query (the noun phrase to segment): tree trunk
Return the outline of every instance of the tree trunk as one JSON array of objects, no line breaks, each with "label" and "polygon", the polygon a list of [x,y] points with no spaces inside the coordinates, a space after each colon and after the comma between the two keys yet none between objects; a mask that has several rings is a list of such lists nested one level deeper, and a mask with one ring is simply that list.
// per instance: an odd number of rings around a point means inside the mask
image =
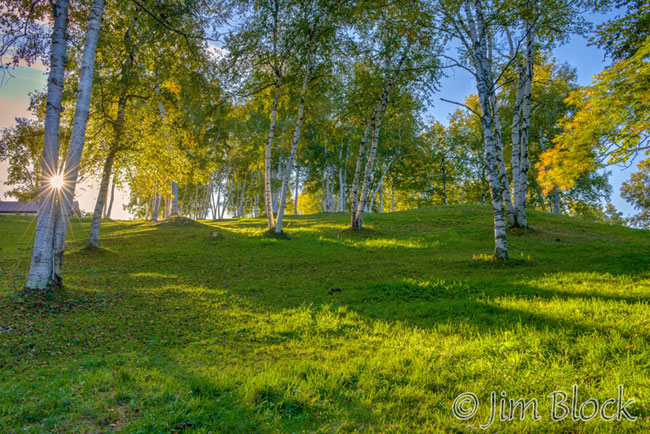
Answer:
[{"label": "tree trunk", "polygon": [[495,145],[494,129],[490,98],[490,93],[495,91],[491,76],[491,67],[488,63],[487,52],[487,38],[481,5],[477,0],[472,1],[476,12],[476,23],[474,20],[469,1],[465,0],[463,4],[468,22],[468,27],[473,47],[472,54],[476,72],[476,79],[482,113],[481,119],[482,123],[485,147],[485,160],[492,203],[494,222],[495,244],[495,256],[500,259],[508,259],[506,236],[506,224],[503,203],[503,192],[499,174],[498,162],[496,154],[498,149]]},{"label": "tree trunk", "polygon": [[352,228],[355,228],[357,218],[356,214],[358,203],[358,195],[359,181],[363,159],[365,151],[365,145],[376,116],[377,115],[378,105],[376,105],[367,123],[362,136],[355,170],[355,174],[353,180],[351,192],[351,224]]},{"label": "tree trunk", "polygon": [[[171,208],[169,209],[167,217],[172,216],[178,216],[178,185],[172,178],[170,188],[171,186]],[[160,89],[157,84],[155,90],[158,97],[158,103],[161,120],[161,123],[164,129],[164,125],[166,114],[162,101],[160,97]],[[167,146],[170,151],[170,145],[168,142]]]},{"label": "tree trunk", "polygon": [[355,217],[352,223],[352,229],[361,230],[362,226],[363,213],[366,206],[369,189],[377,148],[380,128],[387,103],[389,89],[384,89],[382,97],[380,101],[378,110],[374,120],[373,130],[373,134],[367,162],[364,171],[364,180],[360,199],[356,210]]},{"label": "tree trunk", "polygon": [[505,202],[508,222],[511,226],[514,221],[514,208],[507,171],[505,164],[503,150],[502,134],[499,109],[496,93],[496,85],[493,72],[492,37],[486,33],[487,57],[484,65],[487,76],[487,80],[489,87],[489,101],[492,112],[494,133],[495,153],[499,175],[499,179],[502,185],[503,201]]},{"label": "tree trunk", "polygon": [[64,175],[64,186],[62,192],[59,213],[57,218],[53,244],[54,256],[54,273],[58,282],[62,281],[61,273],[62,261],[65,248],[65,241],[74,198],[80,163],[84,145],[91,98],[96,51],[100,34],[102,19],[105,5],[104,0],[94,0],[89,14],[88,25],[80,67],[76,104],[71,134],[65,164],[62,171]]},{"label": "tree trunk", "polygon": [[115,195],[115,182],[116,174],[114,171],[111,183],[111,188],[110,199],[108,203],[108,205],[105,216],[103,217],[106,219],[110,219],[113,203]]},{"label": "tree trunk", "polygon": [[520,156],[520,139],[521,117],[521,113],[523,102],[526,76],[524,67],[517,62],[518,72],[518,79],[515,106],[514,106],[512,126],[512,170],[515,216],[512,226],[518,226],[518,216],[520,211],[518,204],[519,200],[521,175]]},{"label": "tree trunk", "polygon": [[447,199],[447,191],[446,178],[447,172],[446,174],[445,160],[443,156],[441,164],[442,177],[443,193],[443,204],[446,205],[448,204]]},{"label": "tree trunk", "polygon": [[343,165],[339,169],[339,202],[338,211],[344,213],[346,210],[346,202],[347,180],[347,171],[350,145],[348,141],[345,159]]},{"label": "tree trunk", "polygon": [[374,199],[379,192],[380,194],[383,187],[383,181],[390,168],[395,160],[399,152],[397,150],[390,159],[381,175],[376,188],[372,194],[370,204],[368,208],[368,212],[372,212],[374,201]]},{"label": "tree trunk", "polygon": [[265,153],[265,208],[268,220],[268,229],[273,230],[275,226],[274,217],[271,178],[272,178],[271,153],[274,136],[277,110],[280,91],[280,83],[279,79],[276,79],[273,99],[271,111],[270,123]]},{"label": "tree trunk", "polygon": [[300,166],[296,165],[295,174],[295,185],[294,206],[294,215],[298,215],[298,205],[299,185],[299,179],[300,181],[299,174],[299,167]]},{"label": "tree trunk", "polygon": [[114,157],[114,152],[110,152],[105,162],[100,188],[91,224],[90,232],[89,236],[88,247],[95,248],[99,248],[99,239],[102,211],[106,198],[108,190],[108,184],[110,179]]},{"label": "tree trunk", "polygon": [[41,169],[39,209],[30,268],[26,281],[25,290],[43,290],[58,285],[55,277],[53,264],[54,258],[54,251],[53,247],[56,212],[57,193],[52,190],[49,183],[51,178],[56,174],[58,163],[60,119],[62,108],[62,95],[64,82],[66,55],[68,16],[68,0],[56,0],[53,9],[54,22],[51,39],[52,43],[48,81],[44,129],[44,143]]},{"label": "tree trunk", "polygon": [[123,94],[118,101],[118,108],[117,117],[114,124],[113,131],[114,135],[112,144],[104,166],[101,184],[91,224],[88,246],[95,248],[99,247],[99,239],[102,211],[107,196],[108,184],[110,177],[114,160],[115,154],[121,143],[124,125],[124,121],[127,97]]},{"label": "tree trunk", "polygon": [[[527,193],[529,164],[528,147],[530,128],[530,117],[531,101],[534,60],[534,50],[536,27],[535,23],[529,23],[526,27],[527,50],[526,55],[526,78],[522,111],[520,146],[521,153],[520,158],[520,173],[519,188],[515,193],[515,213],[516,225],[523,228],[528,227],[526,211]],[[530,3],[526,2],[529,7]]]},{"label": "tree trunk", "polygon": [[153,200],[152,221],[156,222],[158,220],[158,216],[161,200],[161,196],[157,193],[155,193],[153,199]]},{"label": "tree trunk", "polygon": [[171,184],[171,201],[170,216],[177,216],[179,212],[178,203],[178,184],[174,181],[172,179]]},{"label": "tree trunk", "polygon": [[327,166],[324,174],[325,176],[325,190],[324,207],[324,211],[327,213],[331,212],[331,190],[330,179],[331,179],[330,175],[331,167],[328,162],[326,162]]},{"label": "tree trunk", "polygon": [[362,230],[363,211],[365,207],[369,191],[372,172],[378,144],[379,132],[388,103],[389,96],[395,81],[399,75],[403,64],[407,57],[411,46],[411,41],[410,39],[397,63],[395,69],[385,85],[372,117],[373,121],[373,134],[369,153],[364,174],[364,182],[361,194],[361,199],[357,205],[356,211],[352,210],[352,221],[351,228],[357,230]]},{"label": "tree trunk", "polygon": [[501,127],[499,110],[496,95],[495,84],[492,78],[489,78],[493,88],[490,92],[490,104],[492,111],[494,131],[495,155],[497,159],[497,165],[500,182],[502,186],[503,202],[505,203],[508,220],[510,222],[514,222],[514,208],[507,171],[504,160]]}]

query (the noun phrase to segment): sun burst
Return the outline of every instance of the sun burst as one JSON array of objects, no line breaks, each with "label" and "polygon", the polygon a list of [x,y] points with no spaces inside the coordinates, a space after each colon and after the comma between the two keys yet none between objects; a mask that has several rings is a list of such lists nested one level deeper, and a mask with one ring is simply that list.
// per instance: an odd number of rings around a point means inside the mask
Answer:
[{"label": "sun burst", "polygon": [[52,176],[49,181],[50,185],[53,189],[60,190],[64,185],[64,179],[63,174],[57,174],[53,176]]}]

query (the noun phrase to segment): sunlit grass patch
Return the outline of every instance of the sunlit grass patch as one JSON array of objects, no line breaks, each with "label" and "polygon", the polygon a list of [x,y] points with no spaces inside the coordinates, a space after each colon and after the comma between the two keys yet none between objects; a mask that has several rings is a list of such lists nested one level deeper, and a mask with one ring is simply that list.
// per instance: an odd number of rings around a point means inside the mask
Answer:
[{"label": "sunlit grass patch", "polygon": [[[197,222],[186,227],[150,226],[143,222],[107,222],[101,245],[111,254],[89,256],[82,249],[90,221],[84,219],[72,222],[75,239],[64,259],[64,289],[50,299],[34,300],[15,296],[29,264],[31,225],[29,218],[0,218],[4,237],[0,250],[0,427],[8,432],[242,432],[475,432],[490,414],[484,405],[472,421],[462,422],[451,416],[451,403],[458,394],[471,390],[485,403],[493,390],[511,397],[538,398],[544,421],[497,422],[489,432],[522,432],[631,433],[647,431],[650,425],[649,349],[650,333],[648,232],[588,223],[531,211],[532,231],[508,237],[511,261],[494,261],[492,219],[488,206],[451,206],[366,217],[367,232],[346,231],[349,215],[287,216],[288,241],[264,237],[265,218]],[[638,400],[632,408],[640,419],[635,423],[552,423],[546,396],[556,390],[579,384],[582,397],[615,398],[617,384],[624,384],[626,396]],[[217,242],[210,239],[212,232],[224,234]]]}]

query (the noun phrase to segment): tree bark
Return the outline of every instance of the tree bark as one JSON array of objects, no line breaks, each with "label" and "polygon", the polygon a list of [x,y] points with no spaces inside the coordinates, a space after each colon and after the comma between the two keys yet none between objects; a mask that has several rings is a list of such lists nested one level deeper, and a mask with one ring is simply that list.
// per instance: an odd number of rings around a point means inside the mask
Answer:
[{"label": "tree bark", "polygon": [[178,207],[178,184],[174,181],[172,179],[171,184],[171,201],[170,216],[177,216],[179,208]]},{"label": "tree bark", "polygon": [[25,290],[43,290],[58,285],[54,271],[54,254],[53,243],[56,218],[56,211],[57,193],[51,189],[49,181],[56,173],[58,163],[60,120],[62,109],[62,96],[64,81],[66,57],[68,14],[69,7],[68,0],[56,0],[53,7],[54,22],[51,39],[52,45],[50,56],[50,69],[49,73],[44,128],[44,144],[41,165],[41,173],[38,218],[37,222],[30,268],[26,281]]},{"label": "tree bark", "polygon": [[523,98],[526,76],[524,67],[517,61],[518,73],[518,79],[515,105],[513,110],[512,133],[512,169],[513,185],[515,212],[515,218],[511,225],[516,226],[518,222],[518,216],[519,212],[518,205],[519,200],[521,175],[520,156],[520,140],[521,114],[523,102]]},{"label": "tree bark", "polygon": [[493,89],[490,92],[490,104],[492,111],[494,129],[495,151],[496,149],[495,155],[497,159],[497,163],[499,178],[502,188],[503,200],[505,204],[508,222],[514,222],[514,208],[507,171],[504,159],[501,126],[499,110],[494,87],[496,85],[493,80],[491,71],[489,80],[492,84]]},{"label": "tree bark", "polygon": [[[170,181],[171,197],[171,207],[169,210],[167,217],[172,216],[178,216],[178,185],[173,179]],[[158,96],[158,103],[161,120],[161,125],[162,123],[164,129],[164,124],[166,115],[160,94],[160,89],[157,85],[155,89]],[[170,145],[168,142],[167,146],[170,151]]]},{"label": "tree bark", "polygon": [[[520,159],[519,188],[515,193],[515,219],[517,227],[528,228],[526,208],[529,164],[528,146],[530,129],[530,115],[532,91],[532,83],[534,71],[534,51],[536,27],[535,23],[528,23],[526,27],[526,39],[527,43],[526,60],[526,69],[525,73],[526,77],[524,91],[521,126],[520,143]],[[530,8],[530,4],[527,0],[526,4]]]},{"label": "tree bark", "polygon": [[365,145],[371,130],[377,111],[377,104],[373,109],[373,111],[364,130],[361,140],[352,186],[351,193],[351,224],[352,228],[355,228],[357,218],[356,214],[358,203],[358,195],[359,181],[365,150]]},{"label": "tree bark", "polygon": [[62,261],[65,248],[65,241],[73,203],[78,176],[80,163],[84,145],[92,91],[94,70],[97,46],[99,40],[105,4],[104,0],[94,0],[89,14],[88,25],[80,67],[76,104],[72,128],[65,164],[62,171],[64,175],[64,186],[61,193],[61,201],[54,236],[54,272],[58,282],[62,281],[61,273]]},{"label": "tree bark", "polygon": [[113,176],[111,182],[111,189],[110,198],[106,212],[106,213],[104,217],[106,219],[110,219],[110,217],[114,200],[115,194],[115,182],[116,174],[114,171]]},{"label": "tree bark", "polygon": [[374,199],[378,193],[380,193],[383,187],[383,181],[385,177],[396,158],[399,152],[397,150],[391,158],[384,169],[379,179],[378,184],[371,196],[370,206],[368,208],[369,211],[372,212],[374,201]]},{"label": "tree bark", "polygon": [[347,168],[349,153],[349,143],[347,144],[345,160],[341,167],[339,167],[339,197],[338,212],[344,213],[345,211],[346,198],[345,196],[347,189]]},{"label": "tree bark", "polygon": [[298,205],[299,185],[299,167],[300,166],[296,165],[295,174],[295,184],[294,211],[294,215],[298,215]]},{"label": "tree bark", "polygon": [[403,64],[407,57],[411,47],[411,40],[409,39],[406,46],[391,75],[388,77],[372,118],[374,122],[372,126],[373,130],[371,145],[364,173],[364,181],[360,200],[357,205],[356,212],[351,213],[353,216],[351,228],[357,230],[362,230],[363,212],[365,208],[370,186],[372,172],[378,144],[379,132],[388,103],[390,93],[400,73]]},{"label": "tree bark", "polygon": [[277,110],[280,91],[280,82],[278,77],[275,83],[275,87],[271,111],[270,123],[265,153],[265,208],[268,220],[268,229],[273,230],[275,226],[271,179],[272,179],[272,168],[271,153],[274,136]]},{"label": "tree bark", "polygon": [[106,198],[108,190],[108,185],[110,178],[115,154],[111,150],[105,162],[100,188],[93,215],[89,236],[88,247],[95,248],[99,248],[99,238],[102,215],[102,211]]},{"label": "tree bark", "polygon": [[502,134],[499,109],[496,92],[496,83],[494,79],[493,68],[492,37],[485,32],[487,48],[487,60],[484,65],[488,74],[489,92],[489,99],[492,112],[496,155],[500,181],[502,186],[503,200],[506,206],[508,224],[512,225],[514,221],[514,208],[507,171],[504,159],[503,149]]},{"label": "tree bark", "polygon": [[441,162],[442,181],[443,189],[443,204],[446,205],[448,204],[447,199],[447,193],[446,176],[447,174],[445,164],[445,160],[444,155]]},{"label": "tree bark", "polygon": [[485,147],[485,160],[492,203],[494,224],[495,242],[495,257],[502,259],[508,259],[508,254],[506,238],[506,224],[503,203],[503,190],[499,175],[498,163],[496,154],[498,149],[495,145],[494,129],[490,98],[490,93],[495,91],[491,75],[491,67],[488,63],[487,52],[487,38],[481,3],[477,0],[473,0],[472,3],[476,12],[476,22],[468,0],[464,0],[463,5],[468,21],[468,28],[472,42],[472,56],[476,71],[475,75],[482,113],[481,119],[482,123]]},{"label": "tree bark", "polygon": [[379,132],[387,104],[389,88],[384,90],[382,97],[379,103],[379,108],[377,111],[377,116],[375,116],[373,128],[373,134],[367,162],[364,171],[364,180],[360,199],[358,203],[352,224],[352,229],[361,230],[362,226],[363,213],[366,206],[367,200],[374,162],[377,150]]},{"label": "tree bark", "polygon": [[161,198],[159,194],[155,192],[153,199],[153,200],[152,221],[156,222],[158,219],[158,215],[160,206]]},{"label": "tree bark", "polygon": [[[99,238],[103,205],[106,200],[109,178],[111,174],[114,160],[116,154],[122,145],[122,138],[124,127],[124,122],[126,107],[128,99],[129,82],[135,57],[135,53],[138,48],[151,34],[151,31],[136,44],[132,46],[130,51],[125,57],[121,67],[120,77],[121,93],[118,99],[117,117],[113,122],[113,142],[110,147],[107,158],[105,162],[100,189],[94,211],[90,229],[88,246],[92,248],[99,248]],[[131,38],[131,33],[136,26],[138,13],[136,12],[131,21],[131,23],[124,35],[124,42],[127,47]]]}]

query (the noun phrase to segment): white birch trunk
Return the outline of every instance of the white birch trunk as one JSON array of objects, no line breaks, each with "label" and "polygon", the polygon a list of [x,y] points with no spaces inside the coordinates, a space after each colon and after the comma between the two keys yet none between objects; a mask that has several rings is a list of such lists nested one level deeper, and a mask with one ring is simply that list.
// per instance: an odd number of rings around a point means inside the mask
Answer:
[{"label": "white birch trunk", "polygon": [[513,186],[515,213],[515,218],[511,225],[516,226],[519,212],[518,206],[520,191],[521,174],[520,157],[520,139],[521,115],[526,77],[525,70],[519,62],[517,62],[518,72],[518,79],[515,104],[513,112],[512,131],[512,156],[511,160],[512,168]]},{"label": "white birch trunk", "polygon": [[174,181],[172,179],[171,184],[171,201],[170,216],[177,216],[179,212],[178,203],[178,184]]},{"label": "white birch trunk", "polygon": [[331,196],[330,179],[330,175],[331,165],[330,167],[329,164],[326,167],[325,174],[324,172],[325,178],[325,190],[324,207],[324,211],[328,213],[331,212]]},{"label": "white birch trunk", "polygon": [[447,191],[446,176],[447,174],[445,164],[445,159],[443,156],[441,164],[442,177],[443,193],[443,204],[446,205],[448,204],[447,197]]},{"label": "white birch trunk", "polygon": [[[178,206],[178,184],[172,179],[170,184],[171,194],[171,206],[168,212],[167,217],[172,216],[177,216],[179,211]],[[160,94],[160,89],[157,85],[155,89],[158,97],[158,103],[161,120],[161,123],[164,129],[164,124],[166,115]],[[171,153],[171,148],[169,142],[167,146]]]},{"label": "white birch trunk", "polygon": [[395,81],[400,74],[401,68],[408,55],[411,45],[411,40],[409,39],[402,55],[398,61],[392,74],[388,79],[382,91],[380,99],[376,108],[374,119],[372,140],[364,173],[364,181],[360,199],[357,205],[356,213],[353,212],[352,229],[358,230],[362,229],[363,212],[367,201],[374,162],[377,150],[380,127],[387,108],[389,96]]},{"label": "white birch trunk", "polygon": [[489,96],[490,106],[492,110],[492,121],[494,130],[495,152],[499,174],[499,179],[502,185],[503,201],[505,202],[508,222],[512,225],[514,221],[514,208],[507,171],[505,164],[503,152],[502,134],[499,109],[496,92],[496,85],[493,72],[492,40],[490,35],[486,33],[487,55],[487,60],[484,65],[488,74],[489,92]]},{"label": "white birch trunk", "polygon": [[115,194],[115,181],[116,173],[114,172],[112,177],[111,186],[110,201],[109,201],[105,216],[103,217],[106,219],[110,219],[110,217],[114,200]]},{"label": "white birch trunk", "polygon": [[47,95],[44,128],[44,144],[41,165],[42,169],[40,183],[39,209],[30,268],[26,281],[25,290],[43,290],[58,284],[55,279],[53,262],[54,256],[53,243],[56,218],[56,195],[50,187],[49,181],[56,173],[58,163],[60,118],[62,110],[62,97],[65,71],[67,38],[68,14],[68,0],[57,0],[54,4],[53,10],[54,22],[51,40],[50,67],[48,78]]},{"label": "white birch trunk", "polygon": [[278,209],[278,204],[280,193],[283,176],[282,175],[283,172],[282,159],[281,155],[278,159],[278,168],[276,174],[276,180],[278,181],[276,189],[272,193],[272,202],[273,212],[276,216]]},{"label": "white birch trunk", "polygon": [[491,68],[487,63],[487,39],[481,4],[478,0],[472,0],[476,13],[476,21],[475,23],[469,1],[465,0],[463,5],[468,21],[468,26],[473,48],[471,53],[476,71],[476,79],[482,113],[481,119],[483,128],[485,148],[485,160],[492,203],[494,222],[495,244],[495,256],[500,259],[508,259],[506,236],[506,224],[503,203],[503,193],[502,186],[500,181],[493,126],[493,120],[491,111],[490,92],[494,92],[494,85],[491,81]]},{"label": "white birch trunk", "polygon": [[268,229],[273,230],[275,226],[274,217],[274,213],[271,182],[272,176],[272,169],[271,152],[275,129],[276,117],[279,96],[280,80],[276,79],[274,96],[271,111],[270,123],[265,153],[265,179],[264,183],[265,201],[265,210],[267,214],[268,222]]},{"label": "white birch trunk", "polygon": [[374,199],[378,193],[382,190],[383,181],[385,177],[396,158],[399,152],[395,152],[389,161],[381,175],[377,186],[371,196],[371,200],[368,209],[371,213],[372,212],[374,201]]},{"label": "white birch trunk", "polygon": [[64,175],[64,182],[54,236],[54,272],[58,281],[62,282],[61,273],[62,261],[65,248],[65,241],[73,203],[83,149],[84,145],[92,91],[94,68],[97,48],[105,5],[104,0],[94,0],[89,14],[88,25],[79,72],[79,80],[75,110],[71,134],[69,142],[65,164],[62,171]]},{"label": "white birch trunk", "polygon": [[153,200],[152,221],[156,222],[158,219],[158,215],[160,206],[161,198],[159,194],[155,192]]},{"label": "white birch trunk", "polygon": [[[121,143],[124,126],[124,120],[127,101],[127,97],[124,94],[119,98],[117,116],[113,126],[113,142],[110,149],[104,166],[102,178],[90,228],[88,247],[95,248],[99,248],[99,237],[101,224],[102,212],[106,198],[108,189],[108,185],[111,173],[115,155]],[[130,72],[130,58],[123,69],[122,78],[125,82]],[[122,91],[125,92],[124,86]]]},{"label": "white birch trunk", "polygon": [[359,181],[363,159],[365,151],[365,145],[376,116],[378,107],[375,106],[362,135],[353,181],[351,191],[351,224],[352,228],[355,228],[357,217],[358,195]]},{"label": "white birch trunk", "polygon": [[296,165],[295,174],[295,185],[294,206],[294,215],[298,215],[298,205],[299,185],[299,179],[300,181],[299,174],[299,167],[300,166]]},{"label": "white birch trunk", "polygon": [[352,224],[352,228],[358,230],[362,230],[362,222],[364,210],[366,208],[367,200],[374,162],[377,150],[380,126],[385,112],[388,95],[388,89],[385,89],[381,99],[378,112],[373,127],[373,135],[367,161],[364,172],[364,180],[360,199],[358,203],[355,215],[355,219]]},{"label": "white birch trunk", "polygon": [[[526,26],[526,38],[527,42],[526,61],[526,76],[522,112],[520,142],[520,159],[519,188],[515,193],[515,214],[516,226],[524,228],[528,228],[526,210],[529,163],[528,147],[530,128],[530,115],[531,105],[532,83],[534,71],[534,47],[535,41],[536,25],[533,23]],[[529,6],[529,1],[526,5]]]},{"label": "white birch trunk", "polygon": [[99,248],[99,238],[102,215],[102,210],[107,197],[108,187],[114,160],[114,152],[111,151],[105,162],[103,173],[98,196],[93,215],[89,236],[88,246],[92,248]]}]

